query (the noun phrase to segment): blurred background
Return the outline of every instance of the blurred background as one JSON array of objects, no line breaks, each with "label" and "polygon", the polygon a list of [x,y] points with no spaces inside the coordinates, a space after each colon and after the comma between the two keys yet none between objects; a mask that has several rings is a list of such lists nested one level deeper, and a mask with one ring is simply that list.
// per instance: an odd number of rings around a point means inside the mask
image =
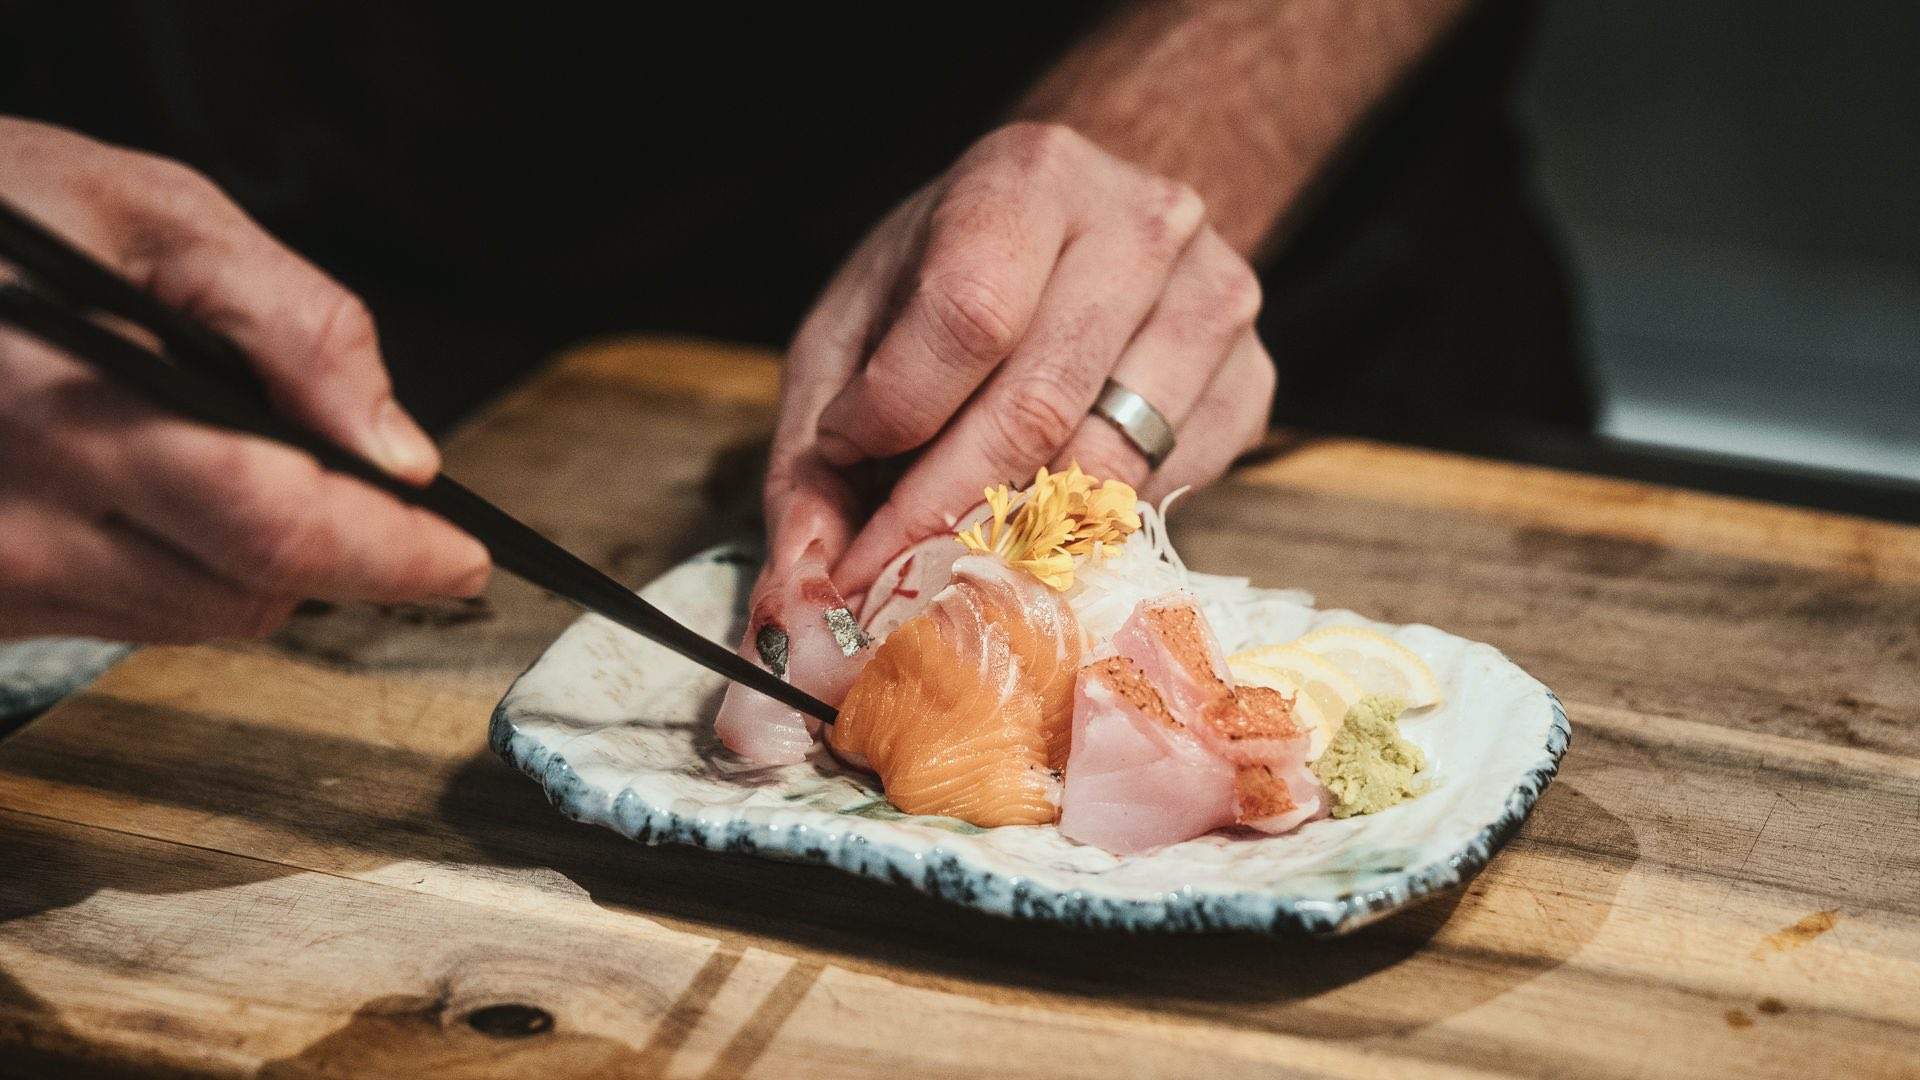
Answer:
[{"label": "blurred background", "polygon": [[[1892,0],[1519,3],[1491,0],[1341,159],[1263,268],[1269,301],[1261,329],[1283,369],[1279,420],[1917,521],[1920,517],[1920,72],[1920,7]],[[880,25],[861,12],[730,9],[708,13],[561,7],[507,20],[434,5],[0,4],[0,108],[183,159],[209,173],[266,225],[370,299],[404,401],[443,429],[563,344],[604,332],[656,329],[781,345],[833,266],[875,219],[1005,115],[1023,88],[1111,4],[970,5],[970,18],[896,10]]]},{"label": "blurred background", "polygon": [[1630,0],[1595,3],[1545,3],[1516,102],[1535,152],[1537,182],[1576,273],[1585,345],[1603,395],[1602,431],[1637,442],[1920,480],[1920,67],[1920,7],[1895,0],[1841,0],[1816,6],[1775,0],[1682,3]]}]

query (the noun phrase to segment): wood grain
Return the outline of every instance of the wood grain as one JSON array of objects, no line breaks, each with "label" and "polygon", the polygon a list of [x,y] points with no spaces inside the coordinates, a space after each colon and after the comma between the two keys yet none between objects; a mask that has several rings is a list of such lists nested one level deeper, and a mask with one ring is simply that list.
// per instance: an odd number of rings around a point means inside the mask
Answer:
[{"label": "wood grain", "polygon": [[[1463,892],[1338,942],[1095,937],[1001,922],[828,870],[635,844],[565,820],[483,748],[487,713],[505,685],[574,615],[567,606],[513,581],[495,581],[483,607],[348,608],[305,616],[271,644],[146,650],[0,747],[0,1074],[351,1076],[1485,1076],[1920,1076],[1920,530],[1358,442],[1290,442],[1185,507],[1176,531],[1192,562],[1313,590],[1325,603],[1492,640],[1562,693],[1576,727],[1565,769],[1513,844]],[[639,582],[711,541],[751,531],[756,456],[769,428],[776,372],[769,357],[697,342],[607,341],[567,357],[478,418],[449,445],[450,471],[624,579]]]}]

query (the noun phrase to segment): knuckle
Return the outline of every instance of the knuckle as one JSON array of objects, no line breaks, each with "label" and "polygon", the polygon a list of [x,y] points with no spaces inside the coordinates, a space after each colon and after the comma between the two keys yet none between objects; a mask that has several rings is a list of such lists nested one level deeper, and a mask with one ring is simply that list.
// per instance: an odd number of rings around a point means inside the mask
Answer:
[{"label": "knuckle", "polygon": [[1225,264],[1215,285],[1216,303],[1219,318],[1228,326],[1235,328],[1251,325],[1258,315],[1263,303],[1262,287],[1258,276],[1244,260],[1235,258]]},{"label": "knuckle", "polygon": [[237,543],[234,554],[237,573],[248,585],[263,588],[297,588],[306,577],[307,561],[305,536],[296,514],[286,510],[277,501],[268,505],[264,515],[253,523]]},{"label": "knuckle", "polygon": [[[201,246],[211,253],[231,254],[243,237],[256,228],[213,180],[191,167],[171,159],[130,151],[116,151],[102,157],[105,176],[88,184],[89,194],[111,224],[110,232],[117,237],[115,259],[141,279],[153,279],[157,288],[160,274],[177,275],[188,271],[176,263],[182,253]],[[202,268],[199,276],[211,276]]]},{"label": "knuckle", "polygon": [[373,347],[377,333],[372,313],[363,300],[355,293],[328,283],[318,290],[308,321],[312,352],[311,362],[316,374],[326,377],[343,373]]},{"label": "knuckle", "polygon": [[863,433],[861,450],[874,456],[890,456],[920,445],[937,433],[946,418],[937,414],[914,389],[917,379],[913,377],[896,377],[904,373],[897,372],[864,380],[865,407],[857,421]]},{"label": "knuckle", "polygon": [[262,528],[242,546],[242,560],[250,584],[278,590],[303,591],[320,578],[322,569],[329,561],[325,531],[312,527],[299,512],[287,511],[275,522]]},{"label": "knuckle", "polygon": [[320,471],[311,461],[287,467],[264,459],[268,456],[245,447],[231,454],[240,531],[234,547],[235,568],[250,585],[273,592],[298,590],[314,580],[333,557],[328,533],[313,517]]},{"label": "knuckle", "polygon": [[1271,402],[1276,392],[1278,380],[1276,367],[1271,358],[1264,349],[1259,349],[1257,355],[1258,362],[1251,365],[1253,386],[1264,413],[1266,404]]},{"label": "knuckle", "polygon": [[164,222],[201,221],[215,207],[225,208],[226,201],[217,184],[198,170],[174,159],[137,152],[127,152],[126,156],[108,165],[122,197],[126,202],[145,208],[150,214]]},{"label": "knuckle", "polygon": [[1141,182],[1140,212],[1141,224],[1150,248],[1164,257],[1169,257],[1184,248],[1199,227],[1205,215],[1205,204],[1198,192],[1188,183],[1155,175],[1147,175]]},{"label": "knuckle", "polygon": [[1278,382],[1277,366],[1265,344],[1257,334],[1250,332],[1229,363],[1231,368],[1245,371],[1252,385],[1257,388],[1271,390]]},{"label": "knuckle", "polygon": [[1269,425],[1277,383],[1277,376],[1274,366],[1262,352],[1257,363],[1248,365],[1242,384],[1233,397],[1235,407],[1242,417],[1241,423],[1244,429],[1244,444],[1249,446],[1258,441]]},{"label": "knuckle", "polygon": [[929,279],[922,287],[920,301],[939,340],[933,343],[935,355],[967,367],[997,363],[1017,345],[1018,328],[1012,306],[1002,289],[982,274],[961,272],[943,274]]},{"label": "knuckle", "polygon": [[187,198],[199,198],[214,194],[219,190],[212,180],[198,170],[175,159],[149,154],[134,152],[130,155],[132,168],[124,169],[122,174],[130,185],[136,185],[143,190],[164,196]]},{"label": "knuckle", "polygon": [[1275,381],[1270,368],[1257,377],[1256,385],[1252,387],[1246,397],[1244,406],[1247,415],[1248,445],[1256,442],[1272,423],[1272,413],[1275,396]]},{"label": "knuckle", "polygon": [[990,138],[996,146],[1009,154],[1017,165],[1031,171],[1041,171],[1082,157],[1089,144],[1084,137],[1067,125],[1051,122],[1023,121],[1007,125],[997,130]]},{"label": "knuckle", "polygon": [[143,155],[128,155],[122,159],[120,152],[99,148],[96,152],[81,155],[67,163],[62,171],[62,179],[68,194],[81,204],[110,215],[125,209],[133,186],[129,181],[129,165],[137,168]]},{"label": "knuckle", "polygon": [[166,186],[184,198],[203,201],[222,198],[222,194],[216,182],[196,168],[173,159],[159,159],[157,174]]},{"label": "knuckle", "polygon": [[1002,409],[989,414],[994,425],[995,445],[1002,448],[1004,463],[1022,471],[1035,462],[1046,462],[1071,437],[1079,418],[1060,405],[1061,391],[1051,380],[1036,376],[1013,388]]}]

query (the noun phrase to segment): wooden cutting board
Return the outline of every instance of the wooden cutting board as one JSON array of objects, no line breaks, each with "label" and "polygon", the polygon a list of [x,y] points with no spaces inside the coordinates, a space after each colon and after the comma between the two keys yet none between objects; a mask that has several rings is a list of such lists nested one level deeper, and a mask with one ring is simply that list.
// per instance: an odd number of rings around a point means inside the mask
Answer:
[{"label": "wooden cutting board", "polygon": [[[485,749],[486,718],[505,686],[576,614],[565,603],[503,578],[480,605],[345,609],[304,615],[270,644],[148,649],[0,745],[0,1071],[305,1076],[1198,1076],[1345,1075],[1920,1076],[1920,529],[1362,442],[1278,440],[1267,458],[1186,504],[1175,531],[1193,564],[1314,590],[1322,602],[1392,621],[1426,621],[1498,646],[1561,693],[1576,729],[1563,771],[1517,838],[1467,890],[1346,939],[1322,942],[1074,934],[997,921],[833,871],[628,842],[564,819]],[[449,471],[624,580],[639,583],[704,545],[753,529],[754,465],[770,429],[774,360],[740,348],[641,338],[570,353],[466,427],[449,445]]]}]

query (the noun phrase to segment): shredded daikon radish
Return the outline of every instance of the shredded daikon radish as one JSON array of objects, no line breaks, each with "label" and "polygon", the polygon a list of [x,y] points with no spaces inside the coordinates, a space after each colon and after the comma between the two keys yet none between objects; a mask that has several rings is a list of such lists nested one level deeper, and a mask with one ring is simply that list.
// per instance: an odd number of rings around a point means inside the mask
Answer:
[{"label": "shredded daikon radish", "polygon": [[1089,659],[1102,656],[1114,634],[1140,602],[1180,590],[1192,594],[1223,644],[1247,641],[1254,633],[1246,624],[1253,611],[1265,603],[1311,606],[1313,597],[1297,590],[1272,590],[1253,587],[1248,578],[1200,573],[1188,569],[1172,542],[1165,519],[1172,503],[1189,489],[1181,488],[1168,495],[1157,507],[1142,500],[1135,505],[1142,526],[1117,547],[1107,547],[1078,561],[1075,584],[1068,592],[1068,601],[1093,647]]}]

